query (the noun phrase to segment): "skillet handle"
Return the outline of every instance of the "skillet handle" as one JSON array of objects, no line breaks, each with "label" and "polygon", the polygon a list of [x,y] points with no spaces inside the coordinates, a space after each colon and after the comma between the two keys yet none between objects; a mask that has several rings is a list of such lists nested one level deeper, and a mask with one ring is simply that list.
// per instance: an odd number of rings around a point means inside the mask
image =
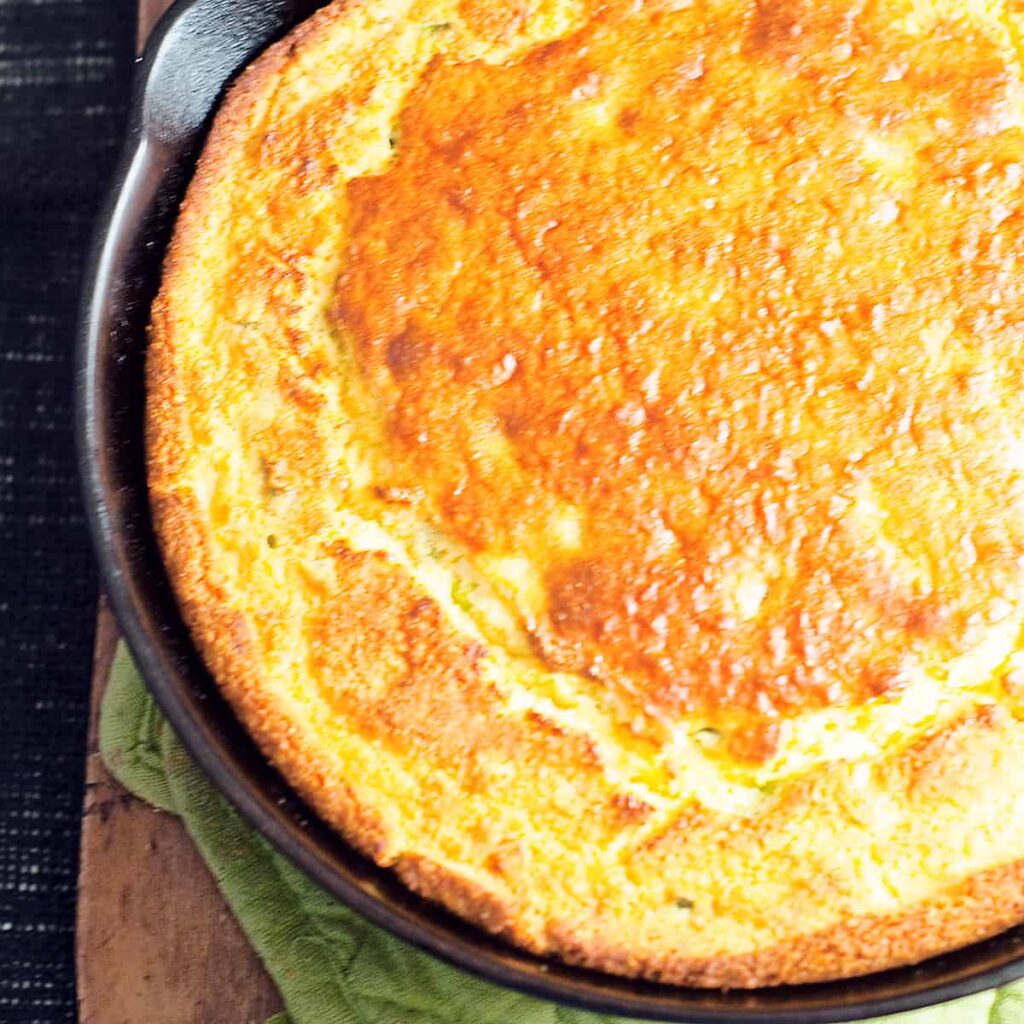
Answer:
[{"label": "skillet handle", "polygon": [[137,134],[163,146],[192,145],[224,90],[237,73],[282,33],[282,26],[296,24],[324,3],[319,0],[177,0],[158,23],[145,49],[137,85],[135,108],[139,121],[131,127]]}]

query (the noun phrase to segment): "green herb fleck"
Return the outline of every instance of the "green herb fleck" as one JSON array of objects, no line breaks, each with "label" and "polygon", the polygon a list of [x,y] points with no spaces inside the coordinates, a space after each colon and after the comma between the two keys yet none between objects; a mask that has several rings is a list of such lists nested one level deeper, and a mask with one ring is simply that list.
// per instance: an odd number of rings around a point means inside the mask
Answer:
[{"label": "green herb fleck", "polygon": [[453,599],[457,605],[465,611],[469,611],[472,606],[472,596],[478,588],[478,584],[471,582],[467,582],[460,580],[455,580],[452,585],[451,593]]},{"label": "green herb fleck", "polygon": [[694,902],[687,898],[681,897],[674,900],[674,906],[679,909],[684,910],[691,910],[694,906]]},{"label": "green herb fleck", "polygon": [[428,24],[424,26],[424,31],[435,33],[447,30],[451,28],[451,22],[445,22]]},{"label": "green herb fleck", "polygon": [[266,543],[268,547],[272,549],[276,549],[279,545],[278,539],[275,535],[271,534],[266,537]]}]

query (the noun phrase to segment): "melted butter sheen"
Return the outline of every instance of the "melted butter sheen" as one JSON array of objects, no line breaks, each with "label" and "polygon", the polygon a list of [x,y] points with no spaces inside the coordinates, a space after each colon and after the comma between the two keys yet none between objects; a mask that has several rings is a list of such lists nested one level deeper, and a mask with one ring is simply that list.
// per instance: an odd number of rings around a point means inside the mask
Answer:
[{"label": "melted butter sheen", "polygon": [[381,421],[371,472],[377,494],[428,521],[501,597],[549,670],[586,675],[665,721],[729,721],[733,755],[759,762],[777,747],[774,718],[861,704],[923,684],[966,686],[991,676],[1017,647],[1024,580],[1024,422],[1018,400],[1024,372],[1024,225],[1019,201],[1024,155],[1017,58],[1002,20],[977,21],[963,4],[934,10],[927,24],[848,2],[769,3],[755,4],[610,4],[573,34],[504,63],[434,59],[403,105],[388,166],[347,184],[347,245],[331,308],[336,330]]}]

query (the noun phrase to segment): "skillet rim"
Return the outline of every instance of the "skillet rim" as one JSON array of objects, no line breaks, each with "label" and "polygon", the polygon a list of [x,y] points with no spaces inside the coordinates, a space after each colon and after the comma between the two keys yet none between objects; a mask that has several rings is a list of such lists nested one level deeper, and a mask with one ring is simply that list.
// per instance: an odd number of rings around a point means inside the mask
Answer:
[{"label": "skillet rim", "polygon": [[326,890],[376,925],[464,970],[523,993],[598,1012],[694,1024],[824,1024],[892,1014],[976,993],[1024,976],[1024,926],[918,965],[836,982],[736,992],[682,988],[628,979],[547,961],[511,947],[409,892],[388,870],[371,864],[322,825],[263,759],[225,705],[194,649],[172,599],[149,522],[141,433],[142,379],[145,327],[175,209],[184,192],[209,121],[226,84],[259,51],[321,5],[320,0],[177,0],[152,33],[135,80],[127,143],[97,229],[85,280],[75,368],[75,429],[85,507],[106,593],[145,682],[185,747],[222,794],[280,852]]}]

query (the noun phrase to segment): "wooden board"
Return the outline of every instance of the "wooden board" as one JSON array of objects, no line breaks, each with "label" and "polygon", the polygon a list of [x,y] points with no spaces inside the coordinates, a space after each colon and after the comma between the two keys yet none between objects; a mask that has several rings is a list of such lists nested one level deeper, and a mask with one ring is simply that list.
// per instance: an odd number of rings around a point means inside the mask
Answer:
[{"label": "wooden board", "polygon": [[106,771],[97,752],[96,725],[98,706],[107,679],[117,637],[113,618],[101,609],[97,634],[82,835],[76,950],[80,1024],[261,1024],[281,1007],[279,996],[228,910],[180,821],[156,810],[130,796]]},{"label": "wooden board", "polygon": [[[106,771],[97,752],[97,715],[117,639],[113,618],[101,603],[94,658],[79,880],[76,961],[80,1024],[261,1024],[281,1008],[280,998],[217,891],[209,873],[179,821],[131,797]],[[170,0],[139,0],[139,41],[143,41]]]}]

